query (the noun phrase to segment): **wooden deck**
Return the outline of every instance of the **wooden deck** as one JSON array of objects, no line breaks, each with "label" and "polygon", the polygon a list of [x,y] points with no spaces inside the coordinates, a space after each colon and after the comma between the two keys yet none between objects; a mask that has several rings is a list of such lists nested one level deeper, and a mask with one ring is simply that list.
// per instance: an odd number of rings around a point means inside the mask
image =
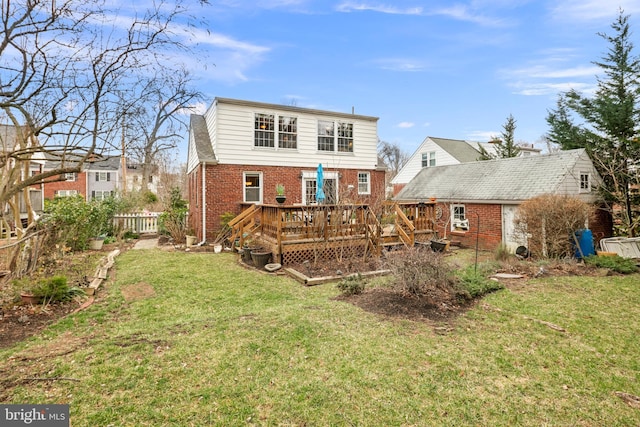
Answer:
[{"label": "wooden deck", "polygon": [[306,260],[325,259],[341,259],[355,256],[370,257],[379,257],[384,247],[402,245],[410,247],[419,242],[428,242],[435,234],[435,203],[398,203],[388,202],[376,213],[369,205],[319,205],[307,206],[251,205],[229,223],[232,230],[231,241],[237,241],[241,248],[246,244],[259,245],[272,251],[274,261],[284,265],[300,263]]}]

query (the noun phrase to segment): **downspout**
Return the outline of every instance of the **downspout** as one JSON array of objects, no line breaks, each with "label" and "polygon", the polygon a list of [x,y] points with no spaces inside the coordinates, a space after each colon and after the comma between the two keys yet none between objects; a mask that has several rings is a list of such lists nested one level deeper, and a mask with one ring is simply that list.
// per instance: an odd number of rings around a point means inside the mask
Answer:
[{"label": "downspout", "polygon": [[201,246],[206,243],[206,178],[205,180],[206,174],[206,161],[202,161],[202,197],[201,201],[202,213],[202,241],[196,244],[197,246]]}]

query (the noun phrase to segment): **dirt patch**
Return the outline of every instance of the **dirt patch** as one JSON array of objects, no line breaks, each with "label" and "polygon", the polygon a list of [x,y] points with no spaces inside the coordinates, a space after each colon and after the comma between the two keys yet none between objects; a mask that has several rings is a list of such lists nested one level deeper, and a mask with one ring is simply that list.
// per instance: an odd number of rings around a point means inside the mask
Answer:
[{"label": "dirt patch", "polygon": [[122,295],[127,302],[135,301],[155,296],[155,291],[153,287],[149,284],[144,282],[140,282],[135,284],[130,285],[126,285],[121,288]]},{"label": "dirt patch", "polygon": [[368,312],[395,319],[403,319],[433,323],[450,323],[458,316],[473,306],[475,302],[471,301],[462,303],[453,302],[448,296],[425,298],[406,296],[385,288],[373,288],[358,295],[346,296],[340,296],[335,299],[348,302]]}]

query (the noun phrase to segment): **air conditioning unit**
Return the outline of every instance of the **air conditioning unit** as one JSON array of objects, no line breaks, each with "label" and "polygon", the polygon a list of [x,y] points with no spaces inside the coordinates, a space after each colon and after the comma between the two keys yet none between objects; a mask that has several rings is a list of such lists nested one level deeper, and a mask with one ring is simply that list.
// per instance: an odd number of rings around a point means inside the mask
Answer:
[{"label": "air conditioning unit", "polygon": [[457,229],[469,230],[469,220],[467,219],[462,220],[458,219],[454,219],[456,220],[453,220],[453,226],[456,230]]}]

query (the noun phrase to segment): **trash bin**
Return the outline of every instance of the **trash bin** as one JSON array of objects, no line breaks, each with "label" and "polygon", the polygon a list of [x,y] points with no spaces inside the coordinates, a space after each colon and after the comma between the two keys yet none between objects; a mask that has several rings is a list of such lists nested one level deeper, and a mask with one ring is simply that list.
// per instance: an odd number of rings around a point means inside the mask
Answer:
[{"label": "trash bin", "polygon": [[574,234],[574,238],[572,238],[572,244],[575,249],[575,257],[579,259],[593,255],[595,255],[595,250],[593,240],[593,235],[591,230],[587,229],[579,229]]}]

